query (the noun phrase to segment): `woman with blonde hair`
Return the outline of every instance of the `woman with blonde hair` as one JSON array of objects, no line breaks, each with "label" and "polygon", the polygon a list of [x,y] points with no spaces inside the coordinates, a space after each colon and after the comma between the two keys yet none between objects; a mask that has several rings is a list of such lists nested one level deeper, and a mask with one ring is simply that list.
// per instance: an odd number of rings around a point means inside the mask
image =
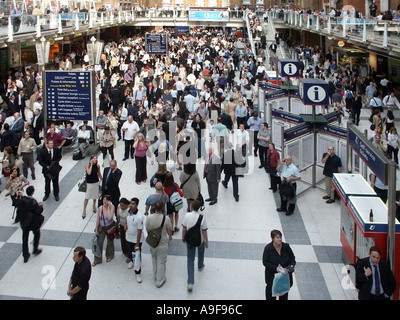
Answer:
[{"label": "woman with blonde hair", "polygon": [[135,180],[138,185],[142,182],[146,182],[147,180],[147,161],[146,156],[149,144],[149,142],[147,141],[142,133],[137,133],[137,134],[134,141],[133,147],[135,150],[135,154],[134,152],[135,157],[136,167],[136,175]]}]

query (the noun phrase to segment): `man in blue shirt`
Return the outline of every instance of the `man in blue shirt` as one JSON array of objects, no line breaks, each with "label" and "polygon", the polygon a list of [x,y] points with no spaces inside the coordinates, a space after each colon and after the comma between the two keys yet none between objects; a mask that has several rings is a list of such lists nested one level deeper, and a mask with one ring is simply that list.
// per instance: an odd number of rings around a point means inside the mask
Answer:
[{"label": "man in blue shirt", "polygon": [[214,138],[217,144],[220,158],[221,160],[223,157],[225,148],[225,144],[229,141],[229,136],[230,132],[226,126],[222,123],[222,121],[221,117],[217,117],[217,124],[213,126],[211,134],[212,138]]},{"label": "man in blue shirt", "polygon": [[246,124],[247,114],[247,109],[243,102],[244,101],[239,101],[239,104],[236,106],[235,111],[235,117],[237,121],[237,126],[239,129],[240,124]]},{"label": "man in blue shirt", "polygon": [[[283,161],[277,165],[277,171],[280,172],[281,184],[279,190],[281,201],[281,206],[275,210],[279,212],[283,212],[287,211],[286,214],[287,216],[292,215],[294,211],[297,198],[296,195],[296,191],[297,187],[296,182],[301,179],[298,168],[293,164],[291,155],[287,155]],[[283,189],[281,186],[285,183],[289,183],[293,189],[294,193],[293,197],[289,197],[285,194],[283,194]],[[290,205],[287,207],[288,203]]]},{"label": "man in blue shirt", "polygon": [[262,123],[262,119],[258,117],[258,112],[253,112],[253,114],[247,121],[247,125],[250,131],[249,134],[250,134],[250,138],[249,153],[251,153],[251,149],[253,144],[254,144],[254,156],[257,157],[257,152],[259,147],[258,144],[258,134],[261,128]]}]

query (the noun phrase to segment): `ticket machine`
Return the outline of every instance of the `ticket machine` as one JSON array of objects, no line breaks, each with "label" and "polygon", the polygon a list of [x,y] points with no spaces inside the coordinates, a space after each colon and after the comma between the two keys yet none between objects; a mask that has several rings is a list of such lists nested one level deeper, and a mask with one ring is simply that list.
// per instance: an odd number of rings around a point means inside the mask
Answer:
[{"label": "ticket machine", "polygon": [[[340,232],[340,240],[342,244],[342,258],[344,263],[356,263],[357,257],[362,258],[368,257],[370,246],[377,246],[381,252],[381,259],[388,261],[387,251],[388,245],[388,207],[376,194],[372,188],[364,178],[358,174],[334,174],[333,185],[340,196],[342,200],[341,205]],[[396,252],[395,257],[393,272],[396,278],[399,279],[400,265],[400,253]],[[400,249],[400,223],[396,218],[395,225],[395,247]],[[399,290],[396,290],[393,296],[395,300],[399,300]],[[372,210],[372,219],[370,219],[370,211]]]},{"label": "ticket machine", "polygon": [[[356,215],[351,215],[348,209],[348,204],[351,196],[355,196],[363,198],[376,198],[380,200],[371,186],[365,180],[362,175],[358,174],[335,173],[332,180],[333,185],[342,201],[341,206],[340,233],[340,238],[343,248],[343,254],[342,258],[345,263],[354,263],[356,256],[361,256],[356,253],[357,220]],[[368,245],[372,245],[369,239]],[[387,208],[386,210],[386,217],[387,215]]]}]

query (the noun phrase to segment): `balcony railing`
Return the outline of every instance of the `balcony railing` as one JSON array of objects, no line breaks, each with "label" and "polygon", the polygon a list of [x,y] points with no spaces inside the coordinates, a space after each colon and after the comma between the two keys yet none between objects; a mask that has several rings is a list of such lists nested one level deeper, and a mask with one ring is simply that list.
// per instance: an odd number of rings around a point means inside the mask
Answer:
[{"label": "balcony railing", "polygon": [[[72,31],[78,31],[84,29],[107,27],[127,23],[149,22],[182,23],[187,23],[191,21],[189,17],[189,10],[150,9],[148,10],[130,10],[83,13],[52,14],[36,15],[31,15],[23,14],[20,16],[4,15],[0,16],[0,40],[11,42],[17,37],[22,39],[28,35],[31,36],[41,37],[43,33],[61,34]],[[243,11],[235,10],[229,10],[221,7],[219,11],[226,11],[226,15],[221,22],[239,22],[243,23]],[[197,9],[195,10],[191,9],[190,11],[202,11]],[[204,21],[205,24],[211,21]],[[208,10],[205,7],[204,11]]]},{"label": "balcony railing", "polygon": [[295,12],[283,12],[269,11],[269,19],[273,19],[276,21],[280,21],[291,27],[312,32],[323,34],[340,40],[344,40],[350,43],[359,43],[372,49],[377,48],[390,51],[394,54],[399,55],[400,51],[400,22],[389,20],[363,19],[343,17],[336,17],[324,16],[313,14],[303,14]]}]

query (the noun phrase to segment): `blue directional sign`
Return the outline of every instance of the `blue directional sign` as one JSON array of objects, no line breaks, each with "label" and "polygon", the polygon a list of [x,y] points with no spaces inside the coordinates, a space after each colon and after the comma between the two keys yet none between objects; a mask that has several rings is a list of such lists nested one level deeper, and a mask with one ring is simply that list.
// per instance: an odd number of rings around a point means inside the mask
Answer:
[{"label": "blue directional sign", "polygon": [[334,111],[324,115],[324,116],[328,122],[332,122],[337,121],[340,116],[340,111],[336,110],[337,111]]},{"label": "blue directional sign", "polygon": [[181,34],[189,34],[190,28],[189,26],[175,26],[175,31],[174,33],[175,37],[176,37]]},{"label": "blue directional sign", "polygon": [[82,121],[86,120],[90,121],[92,118],[93,103],[95,100],[94,81],[94,71],[63,71],[47,70],[44,74],[44,101],[46,116],[46,120],[75,120]]},{"label": "blue directional sign", "polygon": [[278,65],[278,73],[283,77],[299,77],[299,61],[297,60],[279,60]]},{"label": "blue directional sign", "polygon": [[301,100],[303,101],[304,105],[329,105],[329,84],[325,81],[321,79],[317,79],[301,78],[299,86],[299,95]]},{"label": "blue directional sign", "polygon": [[387,164],[388,162],[383,153],[381,155],[377,148],[375,148],[371,141],[364,137],[361,132],[349,125],[348,132],[348,142],[352,148],[357,154],[375,174],[381,180],[383,184],[387,185]]},{"label": "blue directional sign", "polygon": [[276,99],[280,97],[286,96],[288,94],[287,90],[273,90],[275,91],[271,91],[266,94],[265,97],[267,100],[271,100]]},{"label": "blue directional sign", "polygon": [[323,131],[333,135],[335,135],[342,138],[346,138],[347,136],[347,130],[343,128],[337,126],[325,124],[318,124],[317,127],[318,131]]},{"label": "blue directional sign", "polygon": [[284,137],[285,141],[288,141],[293,139],[299,136],[312,131],[313,129],[313,124],[311,123],[302,123],[294,127],[284,130]]},{"label": "blue directional sign", "polygon": [[288,112],[281,110],[272,109],[272,117],[290,122],[295,123],[300,123],[304,122],[304,121],[301,116]]},{"label": "blue directional sign", "polygon": [[168,51],[168,39],[167,34],[163,33],[146,33],[146,47],[147,51],[149,54],[162,55],[167,55]]}]

